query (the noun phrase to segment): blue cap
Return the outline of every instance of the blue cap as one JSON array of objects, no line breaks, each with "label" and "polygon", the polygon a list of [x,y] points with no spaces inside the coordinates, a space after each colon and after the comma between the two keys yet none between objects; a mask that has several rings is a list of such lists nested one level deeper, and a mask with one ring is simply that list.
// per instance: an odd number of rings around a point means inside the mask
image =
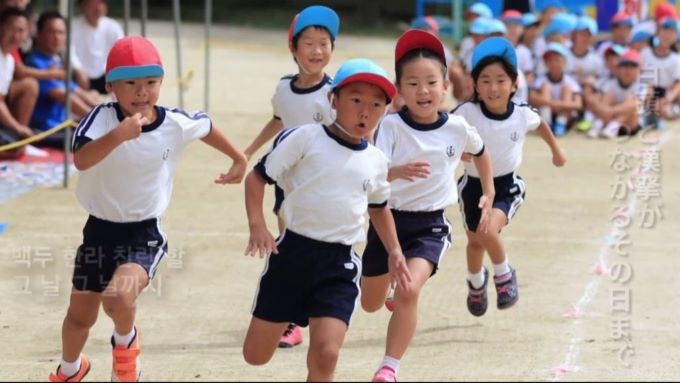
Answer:
[{"label": "blue cap", "polygon": [[346,60],[340,67],[334,77],[332,84],[332,89],[335,90],[353,82],[365,82],[380,87],[386,95],[388,104],[396,96],[397,90],[395,86],[388,77],[386,72],[379,66],[369,59],[361,58]]},{"label": "blue cap", "polygon": [[631,37],[630,42],[633,43],[644,41],[648,41],[653,35],[647,31],[636,31]]},{"label": "blue cap", "polygon": [[537,5],[538,11],[543,12],[548,8],[553,7],[560,8],[560,9],[564,8],[564,4],[559,0],[545,0],[539,5],[537,1]]},{"label": "blue cap", "polygon": [[489,25],[491,21],[492,20],[484,17],[477,17],[471,24],[469,29],[470,33],[474,34],[485,35],[488,33]]},{"label": "blue cap", "polygon": [[489,6],[481,2],[476,2],[478,3],[475,3],[467,9],[466,13],[470,13],[475,14],[481,17],[489,18],[493,18],[493,13]]},{"label": "blue cap", "polygon": [[517,57],[515,49],[510,41],[502,37],[491,37],[484,40],[479,44],[475,48],[472,55],[471,62],[472,70],[474,70],[481,61],[489,57],[499,57],[510,64],[513,68],[517,69]]},{"label": "blue cap", "polygon": [[592,18],[585,16],[580,16],[577,21],[574,29],[577,31],[588,30],[592,36],[597,35],[598,31],[598,27],[596,22]]},{"label": "blue cap", "polygon": [[568,57],[568,53],[566,48],[565,48],[563,44],[555,42],[551,42],[547,44],[545,52],[544,51],[543,56],[544,60],[546,56],[550,53],[557,53],[561,55],[562,57],[566,59]]},{"label": "blue cap", "polygon": [[437,22],[433,17],[429,16],[419,17],[414,19],[411,23],[411,28],[417,29],[430,30],[434,31],[439,32],[439,26]]},{"label": "blue cap", "polygon": [[505,24],[505,23],[500,20],[496,19],[491,19],[493,20],[490,20],[488,25],[486,34],[489,35],[496,33],[505,34],[507,33],[507,28]]},{"label": "blue cap", "polygon": [[543,36],[549,36],[553,34],[570,34],[573,30],[576,25],[576,18],[564,13],[558,13],[552,18],[550,22],[546,27],[543,32]]},{"label": "blue cap", "polygon": [[293,22],[292,34],[290,36],[291,40],[307,27],[314,26],[322,26],[328,30],[333,40],[335,40],[339,32],[339,26],[340,22],[338,14],[330,8],[318,5],[314,5],[303,9],[296,17]]},{"label": "blue cap", "polygon": [[524,13],[522,17],[522,22],[525,28],[526,27],[535,24],[539,23],[539,21],[536,15],[532,13]]},{"label": "blue cap", "polygon": [[673,28],[677,29],[678,24],[678,20],[675,19],[670,17],[665,17],[659,21],[659,26],[663,28]]}]

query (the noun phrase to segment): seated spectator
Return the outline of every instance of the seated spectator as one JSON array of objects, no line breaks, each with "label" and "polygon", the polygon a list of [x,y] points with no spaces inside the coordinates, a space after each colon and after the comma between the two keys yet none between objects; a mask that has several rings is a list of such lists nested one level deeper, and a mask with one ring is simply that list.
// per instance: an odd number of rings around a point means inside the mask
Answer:
[{"label": "seated spectator", "polygon": [[79,0],[79,5],[84,15],[73,20],[73,41],[74,53],[80,61],[82,70],[87,74],[88,89],[95,89],[101,94],[107,94],[104,77],[107,55],[114,43],[124,36],[123,29],[116,21],[106,16],[108,12],[107,0]]},{"label": "seated spectator", "polygon": [[585,109],[580,113],[582,117],[577,125],[578,129],[584,131],[592,128],[593,115],[591,111],[593,103],[597,102],[598,95],[595,90],[595,86],[599,78],[604,75],[604,59],[592,48],[594,39],[598,32],[598,28],[595,20],[585,16],[580,16],[572,33],[572,48],[568,51],[567,66],[567,73],[576,79],[582,89],[582,95]]},{"label": "seated spectator", "polygon": [[[29,78],[14,80],[15,65],[13,53],[23,41],[23,33],[28,27],[28,18],[25,12],[17,8],[5,7],[0,13],[0,146],[32,136],[33,132],[28,125],[35,106],[38,93],[38,84],[35,79]],[[23,153],[23,148],[7,152],[0,152],[0,158],[17,157]]]},{"label": "seated spectator", "polygon": [[529,103],[539,109],[541,115],[545,120],[549,121],[555,136],[563,136],[583,106],[581,95],[581,89],[577,82],[565,72],[568,53],[565,47],[558,43],[552,42],[547,45],[543,58],[548,73],[537,78],[529,95]]},{"label": "seated spectator", "polygon": [[628,135],[636,133],[641,127],[642,121],[642,110],[641,106],[647,96],[647,87],[639,81],[642,59],[639,53],[633,49],[627,49],[619,59],[615,78],[607,79],[600,90],[602,94],[601,100],[593,106],[593,111],[597,118],[587,135],[592,138],[600,136],[611,138],[621,135]]},{"label": "seated spectator", "polygon": [[[55,67],[63,69],[64,63],[59,55],[64,49],[66,38],[66,25],[63,16],[55,11],[48,11],[40,15],[37,26],[37,34],[34,49],[26,56],[26,65],[43,70]],[[35,131],[46,131],[65,121],[67,117],[67,113],[65,105],[66,99],[66,85],[64,80],[46,79],[39,82],[39,95],[36,107],[30,122],[31,128]],[[80,118],[89,112],[98,102],[98,95],[96,91],[89,92],[72,83],[71,88],[71,97],[72,111],[76,119]],[[51,136],[51,139],[44,145],[59,147],[63,145],[60,135]]]}]

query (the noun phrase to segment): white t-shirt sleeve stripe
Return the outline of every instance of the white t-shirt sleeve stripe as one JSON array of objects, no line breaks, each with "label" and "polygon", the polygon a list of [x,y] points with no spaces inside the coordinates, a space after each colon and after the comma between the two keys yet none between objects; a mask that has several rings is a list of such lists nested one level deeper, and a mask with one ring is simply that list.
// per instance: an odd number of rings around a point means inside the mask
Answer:
[{"label": "white t-shirt sleeve stripe", "polygon": [[204,112],[200,111],[193,113],[189,113],[181,109],[175,108],[170,110],[171,112],[179,114],[185,117],[187,119],[181,123],[184,144],[187,144],[197,139],[205,138],[212,130],[212,122],[209,116]]},{"label": "white t-shirt sleeve stripe", "polygon": [[256,168],[265,179],[270,183],[279,181],[284,173],[291,168],[301,159],[305,149],[305,139],[304,134],[292,134],[300,130],[300,128],[282,132],[276,140],[276,144],[269,153],[268,153],[257,163]]}]

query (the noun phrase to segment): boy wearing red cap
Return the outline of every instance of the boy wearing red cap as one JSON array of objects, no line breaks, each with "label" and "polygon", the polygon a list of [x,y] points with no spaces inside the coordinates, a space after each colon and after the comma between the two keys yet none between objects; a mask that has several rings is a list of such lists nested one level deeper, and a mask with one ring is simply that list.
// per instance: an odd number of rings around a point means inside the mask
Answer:
[{"label": "boy wearing red cap", "polygon": [[[338,114],[336,120],[329,124],[316,123],[285,130],[275,139],[276,145],[259,162],[246,178],[246,205],[250,234],[246,255],[266,257],[266,264],[258,285],[249,328],[243,346],[243,357],[250,365],[263,365],[271,359],[277,347],[281,333],[292,322],[304,327],[309,323],[311,339],[307,357],[308,381],[328,381],[333,379],[338,357],[360,292],[361,260],[351,247],[364,238],[364,216],[367,211],[373,224],[389,252],[390,276],[402,289],[409,290],[410,275],[397,238],[391,213],[386,207],[390,189],[387,179],[389,161],[382,152],[368,142],[397,91],[383,69],[368,59],[353,59],[344,63],[335,75],[332,85],[332,106]],[[276,242],[267,228],[262,208],[265,184],[279,182],[285,178],[291,183],[279,213],[286,227]]]},{"label": "boy wearing red cap", "polygon": [[199,139],[230,157],[234,162],[228,173],[220,175],[214,182],[221,184],[241,182],[247,165],[246,157],[214,126],[206,113],[193,113],[157,106],[164,71],[158,51],[150,41],[139,35],[118,40],[108,55],[106,70],[106,88],[114,93],[118,102],[99,105],[80,121],[73,140],[75,167],[81,171],[76,192],[79,201],[90,215],[83,230],[83,242],[76,254],[70,305],[62,329],[62,360],[56,373],[50,375],[50,381],[80,381],[90,370],[90,362],[82,353],[90,329],[95,323],[100,305],[113,321],[115,328],[111,341],[113,348],[113,362],[112,381],[137,381],[140,375],[140,333],[134,324],[136,299],[154,276],[160,263],[167,251],[167,239],[160,227],[160,218],[170,201],[174,171],[182,150],[192,141]]},{"label": "boy wearing red cap", "polygon": [[[244,151],[249,159],[267,142],[277,135],[281,130],[292,128],[311,123],[322,123],[329,124],[333,121],[328,96],[332,79],[324,71],[332,56],[336,39],[339,32],[340,20],[335,11],[325,6],[315,5],[304,9],[294,17],[289,28],[288,39],[289,49],[298,68],[298,73],[282,77],[272,98],[273,116],[261,131]],[[291,323],[282,335],[279,347],[288,348],[301,344],[303,340],[303,334],[300,328]],[[275,203],[273,211],[277,216],[285,195],[286,181],[275,184]],[[279,232],[283,231],[283,224],[279,217]]]}]

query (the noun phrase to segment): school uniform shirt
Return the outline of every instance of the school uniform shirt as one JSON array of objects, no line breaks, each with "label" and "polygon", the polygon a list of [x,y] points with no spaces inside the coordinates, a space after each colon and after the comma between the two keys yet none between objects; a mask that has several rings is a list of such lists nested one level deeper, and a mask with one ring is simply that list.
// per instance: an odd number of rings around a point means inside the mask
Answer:
[{"label": "school uniform shirt", "polygon": [[573,94],[580,94],[582,90],[581,87],[575,79],[568,74],[563,73],[562,78],[557,81],[551,80],[546,74],[538,77],[534,82],[532,89],[539,90],[545,83],[549,83],[551,86],[551,93],[550,95],[552,100],[559,100],[561,92],[563,87],[567,87],[571,89]]},{"label": "school uniform shirt", "polygon": [[120,25],[114,20],[108,17],[104,17],[100,18],[96,27],[89,24],[82,16],[73,20],[73,32],[72,34],[74,53],[78,58],[81,64],[82,68],[87,74],[90,79],[95,79],[104,75],[106,66],[106,62],[109,51],[116,41],[124,37],[124,32]]},{"label": "school uniform shirt", "polygon": [[[493,177],[499,177],[517,171],[522,161],[522,150],[526,134],[530,131],[537,129],[540,125],[541,119],[538,113],[527,104],[520,105],[510,102],[507,112],[501,116],[488,111],[482,103],[464,102],[453,111],[454,115],[462,117],[472,126],[476,128],[485,146],[485,151],[488,151],[492,161]],[[467,173],[474,177],[480,177],[473,163],[464,162],[464,166]]]},{"label": "school uniform shirt", "polygon": [[331,113],[331,108],[328,96],[331,86],[332,78],[325,74],[323,80],[313,87],[303,89],[295,86],[295,82],[300,75],[291,75],[281,78],[277,86],[275,93],[271,100],[274,114],[274,118],[280,119],[283,125],[284,129],[292,128],[312,123],[321,123],[327,125],[331,124],[335,120]]},{"label": "school uniform shirt", "polygon": [[352,245],[365,239],[364,216],[369,206],[376,207],[386,206],[390,191],[390,187],[387,181],[388,162],[386,156],[377,148],[364,140],[359,144],[348,143],[331,132],[326,126],[319,124],[307,124],[295,129],[284,130],[275,141],[276,146],[258,162],[255,168],[268,183],[277,183],[284,179],[287,184],[285,197],[279,215],[283,220],[287,229],[306,237],[320,241]]},{"label": "school uniform shirt", "polygon": [[[180,109],[172,109],[156,106],[157,118],[153,123],[143,127],[141,135],[137,138],[123,142],[101,161],[90,168],[81,172],[76,190],[77,197],[82,206],[92,215],[100,219],[116,223],[136,222],[159,217],[164,213],[169,203],[173,188],[173,177],[180,154],[187,144],[208,135],[213,127],[209,116],[202,112],[188,113]],[[107,103],[96,107],[82,119],[74,135],[73,145],[76,151],[89,142],[100,138],[116,128],[125,117],[118,103]]]},{"label": "school uniform shirt", "polygon": [[15,63],[14,59],[11,54],[5,53],[0,50],[0,94],[4,96],[8,95],[9,90],[13,77],[15,67]]},{"label": "school uniform shirt", "polygon": [[461,117],[441,112],[437,121],[431,124],[421,124],[412,120],[405,109],[398,113],[388,115],[382,120],[375,137],[375,144],[387,157],[392,167],[418,161],[424,161],[430,164],[430,175],[425,178],[417,178],[412,182],[397,178],[391,182],[391,194],[388,204],[390,208],[403,211],[429,212],[441,210],[456,203],[458,199],[455,177],[456,169],[464,152],[479,155],[484,149],[484,144],[476,130]]},{"label": "school uniform shirt", "polygon": [[590,49],[587,53],[580,55],[575,54],[573,50],[569,50],[567,59],[565,71],[579,81],[589,76],[600,77],[605,69],[605,64],[602,56],[597,54],[594,50]]},{"label": "school uniform shirt", "polygon": [[531,50],[527,46],[523,44],[518,44],[515,48],[516,52],[519,70],[525,73],[533,73],[535,70],[535,60]]},{"label": "school uniform shirt", "polygon": [[656,54],[653,48],[647,47],[642,50],[641,54],[644,66],[643,73],[647,70],[650,71],[655,71],[657,82],[652,86],[668,89],[672,87],[680,78],[680,55],[672,51],[668,54],[662,57]]},{"label": "school uniform shirt", "polygon": [[608,93],[612,94],[612,99],[615,104],[619,104],[626,100],[626,98],[633,97],[640,100],[644,100],[646,96],[648,88],[638,80],[634,82],[626,87],[616,78],[610,78],[605,81],[599,89],[603,93]]}]

